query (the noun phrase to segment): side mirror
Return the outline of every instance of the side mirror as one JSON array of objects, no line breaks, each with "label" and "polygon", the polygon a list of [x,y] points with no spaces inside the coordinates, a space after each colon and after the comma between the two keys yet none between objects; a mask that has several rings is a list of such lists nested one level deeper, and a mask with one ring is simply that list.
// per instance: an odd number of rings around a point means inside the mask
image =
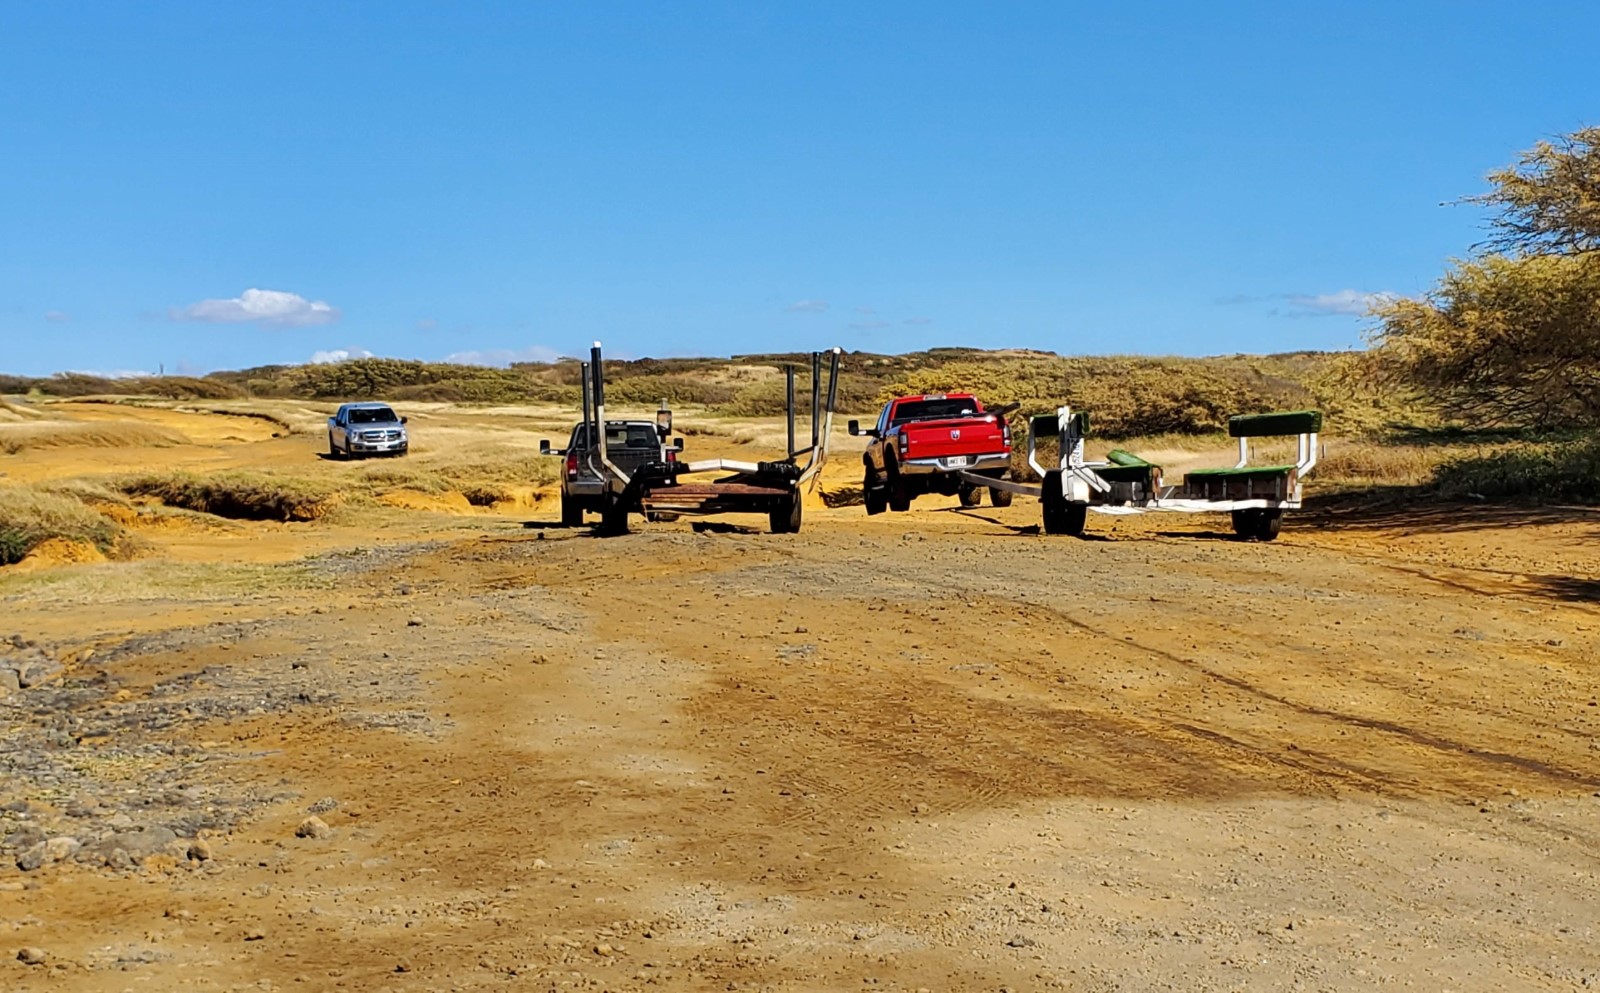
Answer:
[{"label": "side mirror", "polygon": [[547,439],[541,439],[539,446],[539,452],[543,455],[551,455],[551,442]]},{"label": "side mirror", "polygon": [[408,424],[408,417],[402,416],[400,419],[400,423],[404,424]]},{"label": "side mirror", "polygon": [[861,434],[859,421],[854,419],[847,421],[847,431],[850,436],[858,436]]},{"label": "side mirror", "polygon": [[682,437],[678,437],[673,440],[673,449],[680,452],[684,450],[684,440]]}]

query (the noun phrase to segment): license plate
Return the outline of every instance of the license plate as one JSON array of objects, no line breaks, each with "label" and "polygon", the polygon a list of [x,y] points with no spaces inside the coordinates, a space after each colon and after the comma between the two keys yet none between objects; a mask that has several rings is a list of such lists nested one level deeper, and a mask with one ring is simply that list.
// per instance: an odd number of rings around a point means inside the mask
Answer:
[{"label": "license plate", "polygon": [[969,464],[969,456],[954,456],[948,458],[947,462],[950,467],[963,467]]}]

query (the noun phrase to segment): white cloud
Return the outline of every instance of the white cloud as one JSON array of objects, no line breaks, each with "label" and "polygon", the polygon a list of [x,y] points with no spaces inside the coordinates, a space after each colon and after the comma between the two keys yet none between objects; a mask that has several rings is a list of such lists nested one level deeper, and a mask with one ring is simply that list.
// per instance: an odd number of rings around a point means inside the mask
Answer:
[{"label": "white cloud", "polygon": [[125,370],[121,369],[107,370],[70,369],[67,374],[90,376],[106,379],[126,379],[154,377],[156,374],[146,370]]},{"label": "white cloud", "polygon": [[445,357],[443,361],[458,364],[503,367],[516,363],[548,363],[560,358],[560,352],[547,347],[536,345],[517,350],[502,349],[471,350],[453,353]]},{"label": "white cloud", "polygon": [[1286,299],[1303,313],[1314,314],[1364,316],[1375,306],[1396,299],[1397,295],[1391,292],[1369,292],[1350,289],[1344,289],[1332,293],[1318,294],[1287,294]]},{"label": "white cloud", "polygon": [[169,311],[171,320],[216,323],[257,323],[266,325],[296,327],[335,323],[341,315],[339,310],[323,301],[310,301],[294,293],[251,288],[236,297],[228,299],[209,299]]},{"label": "white cloud", "polygon": [[60,310],[53,309],[45,311],[43,316],[46,321],[52,323],[68,323],[71,319],[70,314]]},{"label": "white cloud", "polygon": [[424,318],[417,321],[415,326],[417,330],[426,331],[431,331],[437,329],[438,325],[438,321],[433,318]]},{"label": "white cloud", "polygon": [[352,349],[334,349],[314,352],[308,361],[308,364],[329,364],[358,359],[375,357],[374,353],[360,348]]},{"label": "white cloud", "polygon": [[929,325],[933,323],[932,319],[925,317],[914,317],[906,319],[903,323],[907,325],[914,325],[918,326],[925,325]]},{"label": "white cloud", "polygon": [[808,299],[803,299],[790,304],[784,308],[785,312],[796,313],[823,313],[829,309],[829,304],[826,300]]},{"label": "white cloud", "polygon": [[847,325],[849,329],[862,330],[874,330],[886,328],[890,326],[890,322],[878,320],[855,322]]}]

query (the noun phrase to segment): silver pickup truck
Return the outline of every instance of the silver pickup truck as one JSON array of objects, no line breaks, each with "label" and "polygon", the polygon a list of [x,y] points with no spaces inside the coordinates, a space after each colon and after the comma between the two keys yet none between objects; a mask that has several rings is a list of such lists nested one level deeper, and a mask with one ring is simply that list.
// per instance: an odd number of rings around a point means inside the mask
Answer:
[{"label": "silver pickup truck", "polygon": [[407,419],[396,415],[388,404],[376,402],[342,404],[334,416],[328,419],[328,439],[330,455],[334,457],[353,458],[369,454],[406,455],[409,448],[409,439],[406,427]]},{"label": "silver pickup truck", "polygon": [[[605,489],[603,479],[597,467],[598,453],[591,444],[586,424],[577,424],[572,430],[567,446],[563,449],[552,448],[548,440],[541,441],[541,454],[565,456],[565,464],[561,479],[561,519],[564,526],[582,526],[584,512],[600,513]],[[605,426],[607,451],[612,462],[625,472],[632,473],[647,463],[667,461],[682,449],[682,439],[676,439],[673,446],[665,445],[655,422],[640,420],[607,420]]]}]

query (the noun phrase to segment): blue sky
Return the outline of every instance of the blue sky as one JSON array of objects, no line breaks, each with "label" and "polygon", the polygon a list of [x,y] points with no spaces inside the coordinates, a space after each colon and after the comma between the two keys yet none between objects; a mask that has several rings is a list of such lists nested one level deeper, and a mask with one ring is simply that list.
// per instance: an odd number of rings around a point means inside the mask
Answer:
[{"label": "blue sky", "polygon": [[897,352],[941,345],[1044,348],[1064,353],[1224,353],[1348,347],[1360,343],[1364,294],[1420,292],[1483,235],[1478,211],[1440,202],[1484,189],[1483,175],[1541,137],[1600,122],[1600,78],[1592,70],[1600,7],[1592,3],[754,3],[48,3],[0,0],[0,370],[37,375],[61,369],[194,371],[358,353],[491,362],[577,353],[596,337],[626,355],[717,354],[830,347]]}]

